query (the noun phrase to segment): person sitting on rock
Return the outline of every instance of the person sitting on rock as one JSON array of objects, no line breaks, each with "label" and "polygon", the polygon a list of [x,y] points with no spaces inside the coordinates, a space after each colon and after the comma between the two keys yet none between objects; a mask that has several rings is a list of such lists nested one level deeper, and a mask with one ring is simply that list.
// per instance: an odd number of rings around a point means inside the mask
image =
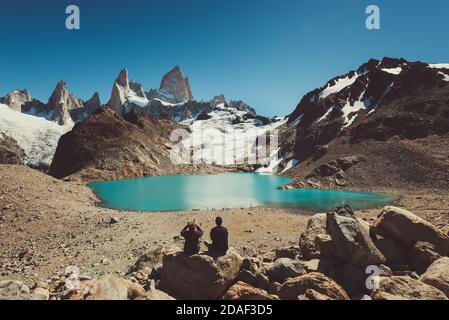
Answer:
[{"label": "person sitting on rock", "polygon": [[199,239],[203,236],[203,232],[199,226],[194,222],[189,222],[184,228],[181,232],[181,236],[185,239],[184,249],[184,253],[187,255],[194,255],[199,253],[200,249],[200,243]]},{"label": "person sitting on rock", "polygon": [[205,241],[206,246],[207,246],[209,251],[213,254],[220,255],[218,256],[226,255],[228,248],[228,229],[222,226],[223,221],[221,217],[217,217],[215,221],[216,227],[212,228],[210,234],[212,242]]}]

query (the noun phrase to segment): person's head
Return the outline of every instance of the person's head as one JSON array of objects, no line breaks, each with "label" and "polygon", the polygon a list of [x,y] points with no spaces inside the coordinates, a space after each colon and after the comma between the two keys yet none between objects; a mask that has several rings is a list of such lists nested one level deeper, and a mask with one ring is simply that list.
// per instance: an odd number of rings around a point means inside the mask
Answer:
[{"label": "person's head", "polygon": [[222,218],[221,217],[217,217],[215,220],[215,222],[217,226],[221,226],[223,222]]},{"label": "person's head", "polygon": [[188,225],[188,230],[190,231],[194,231],[196,230],[196,226],[195,222],[189,222]]}]

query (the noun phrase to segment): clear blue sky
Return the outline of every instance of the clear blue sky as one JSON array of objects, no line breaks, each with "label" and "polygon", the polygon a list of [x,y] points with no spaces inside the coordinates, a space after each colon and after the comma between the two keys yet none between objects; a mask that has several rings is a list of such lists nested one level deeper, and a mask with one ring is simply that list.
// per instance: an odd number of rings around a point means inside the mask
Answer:
[{"label": "clear blue sky", "polygon": [[[71,91],[81,98],[88,99],[94,91],[99,91],[103,102],[109,98],[112,84],[121,68],[128,67],[131,78],[143,84],[147,90],[158,86],[162,75],[179,64],[190,78],[195,98],[209,99],[222,92],[229,98],[245,100],[262,114],[283,115],[290,113],[305,93],[324,84],[330,78],[356,68],[371,57],[380,58],[387,56],[434,62],[449,62],[449,0],[410,1],[400,0],[195,0],[61,0],[55,1],[15,0],[2,2],[0,24],[0,96],[15,88],[28,88],[33,96],[46,102],[58,80],[66,80]],[[382,30],[369,32],[365,27],[365,7],[373,2],[381,8]],[[81,31],[65,30],[65,7],[70,4],[78,4],[81,11]]]}]

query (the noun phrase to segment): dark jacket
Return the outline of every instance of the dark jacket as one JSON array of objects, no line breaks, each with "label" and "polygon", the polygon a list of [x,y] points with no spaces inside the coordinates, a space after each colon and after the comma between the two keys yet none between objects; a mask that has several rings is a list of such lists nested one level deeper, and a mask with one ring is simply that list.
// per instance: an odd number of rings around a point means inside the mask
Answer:
[{"label": "dark jacket", "polygon": [[223,254],[227,254],[226,253],[228,249],[228,229],[222,226],[216,226],[211,230],[210,235],[212,242],[211,249],[217,253]]},{"label": "dark jacket", "polygon": [[184,237],[185,241],[184,248],[184,253],[188,255],[191,255],[198,254],[200,250],[200,244],[199,239],[203,236],[203,232],[199,226],[197,226],[197,230],[195,231],[189,231],[187,225],[181,232],[181,236]]}]

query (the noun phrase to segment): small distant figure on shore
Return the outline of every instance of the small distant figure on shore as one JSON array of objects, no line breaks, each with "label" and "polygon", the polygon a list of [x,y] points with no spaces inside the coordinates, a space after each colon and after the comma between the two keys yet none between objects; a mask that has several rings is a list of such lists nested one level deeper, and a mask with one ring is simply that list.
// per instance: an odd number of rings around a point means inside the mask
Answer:
[{"label": "small distant figure on shore", "polygon": [[210,253],[220,256],[226,255],[228,248],[228,229],[222,226],[223,222],[222,217],[217,217],[215,221],[216,227],[212,228],[210,233],[211,241],[205,241],[205,245],[206,245]]},{"label": "small distant figure on shore", "polygon": [[181,236],[185,239],[184,249],[184,253],[187,255],[194,255],[199,253],[200,249],[200,238],[203,236],[203,232],[201,228],[194,222],[189,222],[184,228],[181,232]]}]

